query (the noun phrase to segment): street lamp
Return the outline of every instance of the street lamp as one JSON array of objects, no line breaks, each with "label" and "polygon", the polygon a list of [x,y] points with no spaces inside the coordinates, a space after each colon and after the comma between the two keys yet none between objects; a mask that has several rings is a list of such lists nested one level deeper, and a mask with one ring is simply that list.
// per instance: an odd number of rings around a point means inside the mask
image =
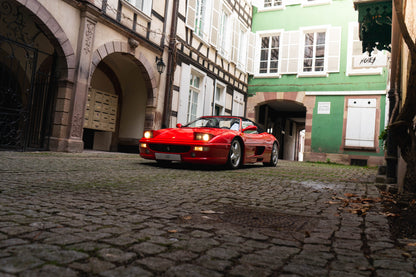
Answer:
[{"label": "street lamp", "polygon": [[163,58],[158,58],[156,55],[155,63],[156,61],[157,71],[161,74],[162,74],[164,70],[166,65],[165,64],[163,61]]}]

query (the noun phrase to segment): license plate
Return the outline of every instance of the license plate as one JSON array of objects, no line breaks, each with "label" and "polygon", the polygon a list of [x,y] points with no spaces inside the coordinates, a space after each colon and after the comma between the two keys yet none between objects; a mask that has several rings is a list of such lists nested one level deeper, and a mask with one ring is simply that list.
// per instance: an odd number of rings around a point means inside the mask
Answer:
[{"label": "license plate", "polygon": [[158,160],[164,160],[177,161],[181,161],[181,157],[180,154],[176,154],[160,153],[155,153],[155,158]]}]

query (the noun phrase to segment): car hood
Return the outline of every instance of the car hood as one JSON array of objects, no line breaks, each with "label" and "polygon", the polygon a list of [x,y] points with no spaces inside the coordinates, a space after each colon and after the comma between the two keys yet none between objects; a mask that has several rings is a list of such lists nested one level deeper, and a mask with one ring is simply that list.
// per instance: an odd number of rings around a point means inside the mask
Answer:
[{"label": "car hood", "polygon": [[238,132],[226,129],[212,128],[192,128],[185,127],[181,128],[175,128],[161,129],[153,132],[153,141],[162,140],[173,139],[177,141],[183,141],[194,140],[194,133],[208,133],[213,135],[214,137],[222,134],[231,132],[236,133]]}]

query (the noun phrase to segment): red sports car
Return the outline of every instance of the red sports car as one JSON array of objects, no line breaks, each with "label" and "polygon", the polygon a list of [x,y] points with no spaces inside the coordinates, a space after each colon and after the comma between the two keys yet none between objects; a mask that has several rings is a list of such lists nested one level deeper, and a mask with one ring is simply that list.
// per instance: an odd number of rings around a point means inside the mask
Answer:
[{"label": "red sports car", "polygon": [[227,165],[231,169],[239,168],[242,164],[261,162],[266,166],[276,166],[278,161],[278,154],[279,144],[276,138],[272,135],[263,131],[253,122],[245,118],[233,116],[204,116],[186,125],[177,124],[177,128],[173,128],[145,131],[142,139],[140,139],[140,156],[146,159],[155,160],[160,163],[169,163],[173,161],[177,161],[191,163],[199,163],[220,165],[221,164]]}]

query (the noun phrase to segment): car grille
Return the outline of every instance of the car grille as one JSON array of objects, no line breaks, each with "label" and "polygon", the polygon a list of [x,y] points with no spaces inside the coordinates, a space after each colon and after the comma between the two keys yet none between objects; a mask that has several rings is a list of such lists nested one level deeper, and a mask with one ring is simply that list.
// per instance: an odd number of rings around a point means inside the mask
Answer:
[{"label": "car grille", "polygon": [[149,146],[151,150],[159,152],[176,153],[185,153],[190,151],[190,146],[180,145],[175,145],[157,144],[150,144]]}]

